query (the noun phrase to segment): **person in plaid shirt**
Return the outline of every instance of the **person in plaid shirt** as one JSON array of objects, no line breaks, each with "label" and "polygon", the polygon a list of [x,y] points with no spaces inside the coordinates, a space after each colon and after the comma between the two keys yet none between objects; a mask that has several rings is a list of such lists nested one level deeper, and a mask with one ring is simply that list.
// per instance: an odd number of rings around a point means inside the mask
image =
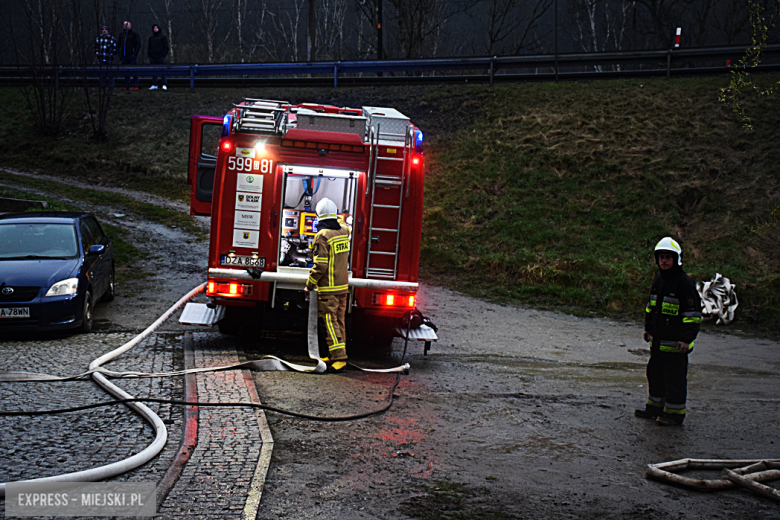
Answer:
[{"label": "person in plaid shirt", "polygon": [[[105,89],[105,82],[107,73],[113,61],[117,51],[117,45],[115,40],[110,34],[107,26],[103,26],[101,33],[97,38],[95,42],[94,49],[101,67],[100,82],[100,87]],[[111,76],[110,87],[114,87],[114,78]]]}]

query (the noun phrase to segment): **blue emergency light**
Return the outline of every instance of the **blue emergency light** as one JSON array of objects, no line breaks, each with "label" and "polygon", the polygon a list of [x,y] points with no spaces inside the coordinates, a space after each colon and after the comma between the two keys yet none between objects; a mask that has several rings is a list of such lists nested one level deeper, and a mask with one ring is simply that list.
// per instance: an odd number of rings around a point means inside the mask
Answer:
[{"label": "blue emergency light", "polygon": [[223,119],[222,128],[222,132],[221,137],[224,138],[229,137],[230,133],[230,129],[232,120],[232,116],[230,115],[225,115]]},{"label": "blue emergency light", "polygon": [[423,153],[423,133],[420,131],[416,131],[415,146],[415,151],[418,153]]}]

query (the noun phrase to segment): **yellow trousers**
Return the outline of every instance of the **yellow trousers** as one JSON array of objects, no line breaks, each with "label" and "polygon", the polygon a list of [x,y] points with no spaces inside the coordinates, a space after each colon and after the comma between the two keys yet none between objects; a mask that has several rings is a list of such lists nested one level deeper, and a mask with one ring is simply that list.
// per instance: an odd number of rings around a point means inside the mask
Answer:
[{"label": "yellow trousers", "polygon": [[321,320],[320,325],[324,324],[325,334],[325,339],[328,350],[328,356],[331,361],[343,361],[347,360],[346,346],[346,339],[345,316],[347,308],[348,297],[348,293],[336,294],[326,294],[318,294],[318,318]]}]

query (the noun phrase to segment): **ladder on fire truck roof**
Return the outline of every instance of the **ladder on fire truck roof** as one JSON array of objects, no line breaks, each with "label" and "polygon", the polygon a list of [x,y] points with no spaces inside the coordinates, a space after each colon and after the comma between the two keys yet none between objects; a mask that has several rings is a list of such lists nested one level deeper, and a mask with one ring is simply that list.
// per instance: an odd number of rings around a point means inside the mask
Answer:
[{"label": "ladder on fire truck roof", "polygon": [[[377,124],[375,134],[373,128],[370,129],[370,138],[371,148],[374,153],[373,158],[373,175],[370,183],[371,187],[371,209],[369,221],[369,234],[366,273],[367,278],[397,279],[398,269],[398,257],[400,238],[401,217],[403,206],[405,178],[411,159],[409,152],[412,141],[410,137],[410,129],[404,132],[404,148],[403,158],[379,157],[379,137],[385,137],[381,132],[381,124]],[[397,212],[396,228],[374,228],[374,215],[375,209]],[[384,188],[398,189],[398,205],[375,204],[375,194],[377,186]],[[395,235],[395,246],[394,251],[378,251],[373,248],[374,240],[379,241],[379,236],[375,237],[374,232],[391,233]],[[379,175],[377,171],[378,161],[402,161],[400,175],[390,174]],[[393,268],[371,267],[372,261],[372,256],[393,256]]]},{"label": "ladder on fire truck roof", "polygon": [[284,119],[285,110],[282,106],[289,102],[283,101],[244,98],[244,103],[233,106],[238,109],[236,119],[234,123],[234,131],[265,134],[277,134],[281,133],[281,129]]}]

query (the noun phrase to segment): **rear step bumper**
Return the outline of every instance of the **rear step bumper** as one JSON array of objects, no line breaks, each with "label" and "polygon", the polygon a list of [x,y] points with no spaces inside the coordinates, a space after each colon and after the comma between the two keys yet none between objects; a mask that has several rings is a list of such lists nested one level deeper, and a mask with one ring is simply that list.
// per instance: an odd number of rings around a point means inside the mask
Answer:
[{"label": "rear step bumper", "polygon": [[[417,292],[419,288],[419,284],[415,282],[405,282],[389,280],[384,280],[349,277],[349,287],[383,290],[399,292]],[[262,271],[260,276],[259,281],[270,282],[278,282],[299,285],[303,288],[308,280],[308,272],[304,273],[280,273],[276,272]],[[211,278],[256,281],[246,270],[236,269],[210,268],[207,275]]]}]

